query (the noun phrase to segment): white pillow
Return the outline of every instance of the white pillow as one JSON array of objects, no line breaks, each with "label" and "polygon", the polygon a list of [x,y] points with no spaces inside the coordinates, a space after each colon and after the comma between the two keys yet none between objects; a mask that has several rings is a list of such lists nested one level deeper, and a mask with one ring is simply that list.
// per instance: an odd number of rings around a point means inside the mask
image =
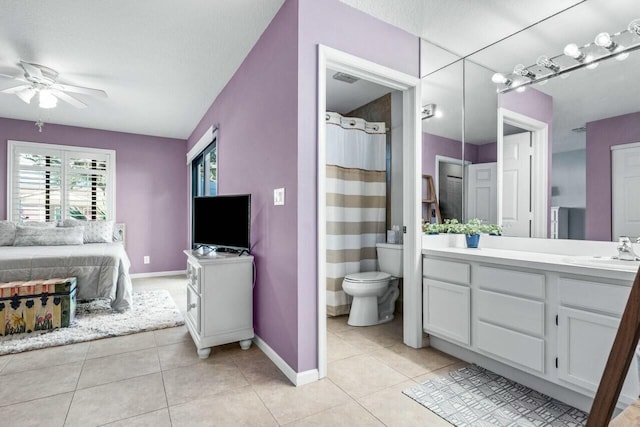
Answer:
[{"label": "white pillow", "polygon": [[63,227],[75,227],[80,226],[84,227],[84,243],[109,243],[113,242],[113,237],[114,221],[87,221],[71,219],[66,219],[63,223]]},{"label": "white pillow", "polygon": [[25,221],[20,224],[21,225],[31,227],[36,227],[53,228],[57,226],[57,222],[52,222],[32,221]]},{"label": "white pillow", "polygon": [[83,241],[84,227],[59,227],[55,228],[45,227],[34,227],[17,225],[15,238],[13,246],[49,246],[72,245],[82,245]]},{"label": "white pillow", "polygon": [[14,242],[16,233],[16,224],[11,221],[0,220],[0,246],[12,246]]}]

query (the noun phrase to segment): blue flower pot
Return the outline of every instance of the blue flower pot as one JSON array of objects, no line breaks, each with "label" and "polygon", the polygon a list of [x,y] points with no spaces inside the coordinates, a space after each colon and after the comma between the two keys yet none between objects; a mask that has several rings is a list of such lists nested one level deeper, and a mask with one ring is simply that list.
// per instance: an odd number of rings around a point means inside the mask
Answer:
[{"label": "blue flower pot", "polygon": [[478,248],[478,246],[480,237],[479,233],[474,235],[465,235],[466,239],[467,248]]}]

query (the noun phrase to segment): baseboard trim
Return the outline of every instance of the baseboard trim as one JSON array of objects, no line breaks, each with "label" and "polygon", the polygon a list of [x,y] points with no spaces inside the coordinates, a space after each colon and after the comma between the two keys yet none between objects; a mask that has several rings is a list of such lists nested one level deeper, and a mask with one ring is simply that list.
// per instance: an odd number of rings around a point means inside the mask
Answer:
[{"label": "baseboard trim", "polygon": [[253,339],[254,342],[265,354],[283,373],[295,386],[301,386],[318,380],[319,378],[318,370],[314,369],[301,372],[297,372],[292,368],[263,340],[256,335]]},{"label": "baseboard trim", "polygon": [[130,274],[131,279],[144,278],[160,277],[167,276],[185,275],[187,270],[178,270],[176,271],[164,271],[158,272],[138,273]]}]

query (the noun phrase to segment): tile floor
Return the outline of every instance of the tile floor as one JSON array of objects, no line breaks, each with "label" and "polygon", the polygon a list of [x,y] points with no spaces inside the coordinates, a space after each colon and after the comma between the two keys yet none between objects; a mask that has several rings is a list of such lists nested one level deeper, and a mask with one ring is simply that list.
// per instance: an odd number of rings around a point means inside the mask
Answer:
[{"label": "tile floor", "polygon": [[[216,347],[207,361],[198,359],[195,348],[185,328],[180,327],[0,357],[0,423],[3,427],[50,426],[246,426],[449,426],[445,421],[401,393],[403,389],[428,378],[464,366],[463,362],[432,349],[415,350],[401,344],[401,318],[389,324],[364,328],[349,327],[344,316],[328,319],[328,377],[320,381],[296,388],[254,344],[249,351],[241,351],[237,343]],[[134,290],[167,288],[181,308],[187,305],[183,277],[134,280]]]}]

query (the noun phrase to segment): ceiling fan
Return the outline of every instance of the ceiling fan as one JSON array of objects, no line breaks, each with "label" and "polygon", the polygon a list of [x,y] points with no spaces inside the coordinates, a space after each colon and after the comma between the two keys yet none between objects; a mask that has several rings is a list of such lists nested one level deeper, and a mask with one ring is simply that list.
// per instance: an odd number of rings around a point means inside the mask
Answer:
[{"label": "ceiling fan", "polygon": [[33,98],[38,94],[39,107],[47,109],[56,107],[58,99],[68,103],[77,108],[86,108],[88,105],[76,97],[69,94],[70,93],[106,98],[107,96],[106,92],[102,90],[72,85],[57,83],[58,72],[48,67],[33,63],[20,61],[19,65],[24,72],[23,77],[15,77],[0,74],[0,76],[21,82],[21,84],[0,91],[0,93],[17,95],[24,102],[30,104]]}]

